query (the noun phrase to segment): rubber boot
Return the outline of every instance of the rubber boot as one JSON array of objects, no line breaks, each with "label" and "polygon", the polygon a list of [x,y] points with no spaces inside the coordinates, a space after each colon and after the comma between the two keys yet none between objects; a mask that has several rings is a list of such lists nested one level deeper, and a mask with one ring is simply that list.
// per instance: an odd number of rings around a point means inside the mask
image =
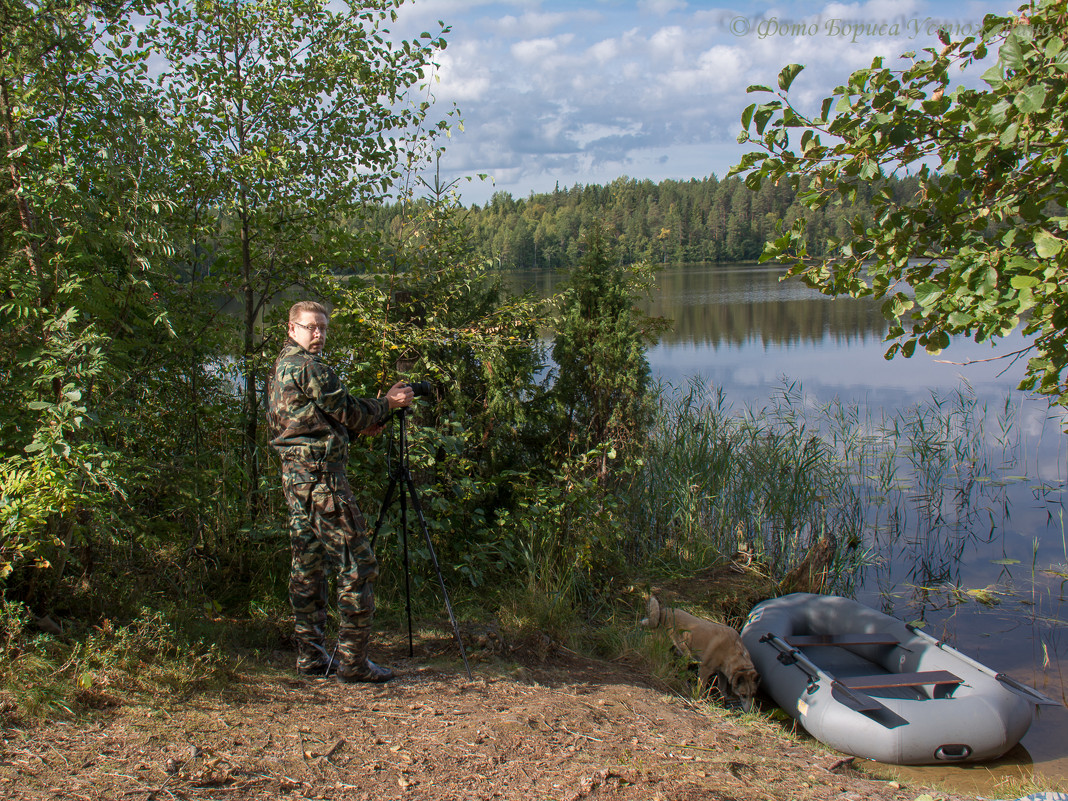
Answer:
[{"label": "rubber boot", "polygon": [[337,680],[341,683],[383,683],[395,677],[391,668],[378,666],[367,658],[367,650],[371,632],[369,627],[361,627],[344,632],[339,640],[340,664],[337,673]]},{"label": "rubber boot", "polygon": [[339,660],[325,649],[325,637],[320,629],[316,629],[313,638],[308,640],[298,640],[297,645],[298,654],[296,668],[299,674],[311,676],[327,676],[338,671],[340,664]]}]

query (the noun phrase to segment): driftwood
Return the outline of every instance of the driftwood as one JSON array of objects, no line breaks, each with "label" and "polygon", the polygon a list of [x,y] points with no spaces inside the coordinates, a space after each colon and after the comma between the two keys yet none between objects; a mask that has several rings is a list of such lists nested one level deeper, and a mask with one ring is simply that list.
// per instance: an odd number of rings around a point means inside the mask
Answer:
[{"label": "driftwood", "polygon": [[821,594],[825,589],[830,568],[835,556],[837,544],[833,536],[825,532],[811,548],[803,560],[787,573],[779,585],[779,595],[797,592]]}]

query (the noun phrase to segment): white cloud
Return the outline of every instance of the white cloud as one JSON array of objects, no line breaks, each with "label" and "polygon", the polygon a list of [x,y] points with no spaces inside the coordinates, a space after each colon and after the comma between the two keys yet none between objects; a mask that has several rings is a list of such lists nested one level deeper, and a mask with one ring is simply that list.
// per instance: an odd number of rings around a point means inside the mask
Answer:
[{"label": "white cloud", "polygon": [[643,11],[655,14],[659,16],[663,16],[673,11],[686,9],[688,4],[682,0],[639,0],[637,7]]},{"label": "white cloud", "polygon": [[895,19],[906,19],[916,17],[920,6],[925,5],[915,0],[871,0],[865,3],[829,3],[823,13],[824,18],[835,18],[845,20],[889,21]]},{"label": "white cloud", "polygon": [[689,43],[687,35],[681,27],[673,26],[657,30],[649,39],[649,53],[656,58],[672,61],[678,61],[686,58]]},{"label": "white cloud", "polygon": [[[744,70],[748,65],[748,60],[740,48],[717,45],[699,55],[692,69],[675,73],[679,79],[678,89],[698,95],[718,94],[744,89]],[[683,83],[688,79],[690,83]]]},{"label": "white cloud", "polygon": [[[458,104],[467,129],[448,143],[442,170],[493,172],[499,188],[523,197],[531,190],[576,183],[607,182],[623,173],[652,179],[700,177],[714,172],[722,176],[745,150],[735,143],[741,111],[753,98],[744,91],[750,83],[774,84],[779,70],[791,61],[807,65],[791,92],[810,111],[854,70],[868,65],[876,54],[893,59],[906,50],[921,50],[932,38],[882,35],[875,28],[856,37],[830,35],[828,21],[911,21],[916,29],[927,19],[966,18],[974,7],[945,0],[872,0],[850,3],[783,0],[756,10],[748,2],[717,8],[674,0],[512,0],[416,0],[414,17],[405,3],[400,12],[404,30],[434,28],[439,17],[452,27],[448,49],[441,55],[437,98]],[[788,36],[768,29],[768,21],[803,25]],[[1018,0],[989,0],[1011,11]],[[649,24],[653,14],[663,18],[663,25]]]},{"label": "white cloud", "polygon": [[573,35],[568,34],[557,37],[549,38],[541,38],[521,41],[511,45],[511,53],[520,64],[531,65],[539,64],[560,52],[574,39]]},{"label": "white cloud", "polygon": [[614,39],[606,39],[596,43],[588,49],[588,53],[599,65],[603,65],[618,57],[620,53],[620,43]]},{"label": "white cloud", "polygon": [[436,73],[432,90],[438,100],[451,102],[478,101],[489,96],[493,90],[494,84],[491,70],[479,57],[480,50],[476,44],[461,44],[442,53],[438,60],[439,66]]},{"label": "white cloud", "polygon": [[602,19],[599,13],[588,11],[577,10],[570,12],[541,13],[529,12],[518,17],[509,15],[494,21],[488,21],[485,26],[493,35],[507,38],[515,36],[530,37],[544,37],[565,26],[579,26],[593,24]]}]

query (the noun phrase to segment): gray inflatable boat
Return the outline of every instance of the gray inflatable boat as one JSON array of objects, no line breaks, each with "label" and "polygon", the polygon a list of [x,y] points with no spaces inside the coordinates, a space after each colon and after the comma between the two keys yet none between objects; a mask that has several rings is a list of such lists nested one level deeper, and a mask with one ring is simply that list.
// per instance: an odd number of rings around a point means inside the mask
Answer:
[{"label": "gray inflatable boat", "polygon": [[841,752],[892,764],[925,764],[996,759],[1018,743],[1030,727],[1036,705],[1057,703],[1036,691],[986,667],[936,639],[870,607],[843,597],[798,593],[766,601],[752,608],[741,636],[761,677],[761,688],[815,738]]}]

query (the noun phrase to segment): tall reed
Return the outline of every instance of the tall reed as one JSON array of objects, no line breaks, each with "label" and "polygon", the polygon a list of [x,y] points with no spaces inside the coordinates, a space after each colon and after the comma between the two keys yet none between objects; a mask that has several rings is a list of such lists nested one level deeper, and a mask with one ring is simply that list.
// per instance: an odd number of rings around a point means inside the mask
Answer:
[{"label": "tall reed", "polygon": [[[858,497],[851,483],[846,462],[835,451],[831,442],[809,423],[797,384],[785,386],[766,406],[734,413],[721,390],[707,390],[695,379],[685,392],[661,392],[657,422],[645,450],[643,469],[632,487],[632,517],[647,533],[648,552],[684,566],[700,566],[719,556],[748,551],[778,576],[785,574],[826,533],[842,546],[859,543],[862,524]],[[849,584],[849,571],[839,571],[837,584]]]},{"label": "tall reed", "polygon": [[647,557],[691,568],[743,550],[758,558],[777,579],[791,569],[823,535],[828,535],[838,548],[829,589],[848,592],[862,577],[866,563],[879,564],[875,581],[890,588],[893,566],[906,568],[910,582],[921,585],[952,580],[968,540],[991,537],[1003,498],[1003,483],[990,479],[1001,468],[1014,464],[1012,414],[1000,413],[996,432],[988,433],[986,413],[967,384],[946,396],[935,395],[913,406],[875,417],[864,407],[834,403],[813,405],[797,383],[784,383],[764,405],[733,409],[722,392],[695,379],[684,389],[662,388],[655,427],[644,450],[643,466],[631,488],[631,518],[645,533]]}]

